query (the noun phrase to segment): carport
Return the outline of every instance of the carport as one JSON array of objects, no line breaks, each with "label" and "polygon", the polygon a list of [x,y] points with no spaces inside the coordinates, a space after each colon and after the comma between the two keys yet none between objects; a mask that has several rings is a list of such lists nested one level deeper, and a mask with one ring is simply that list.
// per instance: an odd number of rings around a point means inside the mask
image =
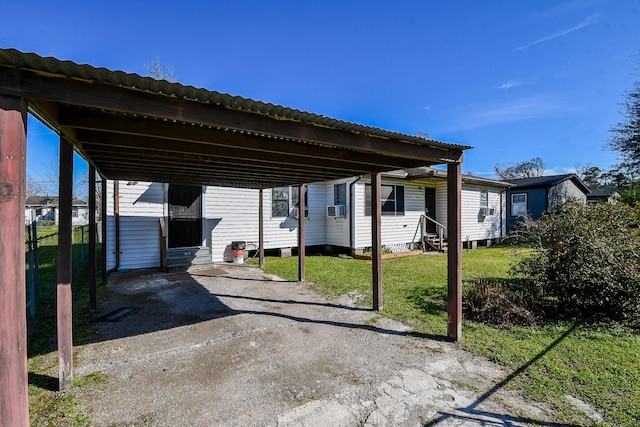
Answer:
[{"label": "carport", "polygon": [[[370,175],[372,183],[372,291],[375,311],[382,308],[381,229],[381,173],[398,169],[447,164],[447,181],[449,250],[448,257],[448,335],[453,341],[461,338],[461,239],[460,224],[461,166],[465,147],[354,124],[288,108],[183,85],[7,49],[0,49],[0,290],[2,297],[0,344],[1,385],[0,418],[4,426],[28,426],[27,358],[24,230],[27,112],[31,113],[60,135],[60,214],[57,301],[59,372],[60,387],[65,389],[72,381],[71,242],[71,218],[73,151],[77,152],[90,164],[89,207],[95,209],[95,171],[105,179],[150,181],[195,185],[211,185],[259,189],[262,212],[262,189],[294,185],[300,188],[300,211],[304,209],[304,184],[314,182],[360,175]],[[299,281],[305,280],[304,218],[301,214],[298,231]],[[92,285],[95,289],[95,244],[90,244],[93,269]],[[95,219],[92,214],[92,230],[90,236],[95,236]]]}]

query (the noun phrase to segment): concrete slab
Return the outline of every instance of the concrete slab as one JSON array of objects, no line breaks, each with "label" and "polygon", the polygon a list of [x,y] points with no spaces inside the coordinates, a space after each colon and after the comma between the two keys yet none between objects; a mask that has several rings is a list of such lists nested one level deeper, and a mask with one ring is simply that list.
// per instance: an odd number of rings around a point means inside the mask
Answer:
[{"label": "concrete slab", "polygon": [[479,397],[508,374],[486,360],[469,355],[441,337],[427,337],[414,334],[406,325],[384,318],[371,322],[379,313],[357,307],[358,295],[330,301],[314,292],[310,286],[266,275],[258,268],[245,265],[223,264],[215,274],[165,275],[154,271],[114,277],[108,285],[109,294],[98,315],[108,313],[120,307],[143,307],[117,322],[97,323],[100,333],[95,342],[77,348],[76,377],[99,371],[106,375],[106,383],[75,388],[79,404],[92,425],[215,426],[415,426],[437,423],[456,425],[527,425],[533,420],[542,424],[554,421],[550,410],[529,403],[513,392],[500,388],[487,399]]}]

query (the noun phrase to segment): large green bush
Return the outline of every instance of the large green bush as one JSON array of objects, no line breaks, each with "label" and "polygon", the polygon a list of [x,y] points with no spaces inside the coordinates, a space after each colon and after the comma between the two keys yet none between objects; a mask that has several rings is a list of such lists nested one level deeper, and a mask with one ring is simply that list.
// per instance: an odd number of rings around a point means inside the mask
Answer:
[{"label": "large green bush", "polygon": [[512,269],[512,274],[521,281],[531,307],[548,315],[575,316],[590,318],[602,318],[636,322],[640,321],[640,236],[637,213],[634,209],[623,203],[587,205],[567,203],[560,212],[545,215],[538,220],[524,219],[517,231],[518,235],[532,245],[534,251],[520,257]]}]

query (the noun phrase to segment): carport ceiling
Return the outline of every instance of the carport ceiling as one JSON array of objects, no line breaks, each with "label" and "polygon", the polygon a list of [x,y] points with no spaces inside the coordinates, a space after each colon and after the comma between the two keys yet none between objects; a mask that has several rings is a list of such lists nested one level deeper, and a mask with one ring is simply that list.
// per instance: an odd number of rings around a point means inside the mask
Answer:
[{"label": "carport ceiling", "polygon": [[462,151],[470,147],[446,143],[354,124],[292,109],[174,83],[21,52],[11,49],[0,49],[0,94],[25,98],[33,114],[59,133],[105,178],[114,179],[255,188],[268,188],[284,185],[293,185],[386,171],[462,161]]}]

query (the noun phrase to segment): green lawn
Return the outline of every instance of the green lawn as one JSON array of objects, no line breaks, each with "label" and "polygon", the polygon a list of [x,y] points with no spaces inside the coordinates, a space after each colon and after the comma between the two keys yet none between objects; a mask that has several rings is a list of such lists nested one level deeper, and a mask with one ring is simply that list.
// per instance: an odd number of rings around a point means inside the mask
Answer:
[{"label": "green lawn", "polygon": [[[483,355],[511,370],[513,378],[509,378],[508,385],[521,391],[526,397],[551,404],[560,421],[584,425],[588,421],[581,412],[566,403],[565,395],[571,395],[591,404],[606,416],[606,425],[640,426],[640,335],[615,325],[597,326],[566,322],[547,325],[538,329],[515,328],[502,330],[466,321],[463,325],[464,348],[474,353]],[[383,314],[412,326],[418,333],[446,335],[446,256],[418,256],[383,260]],[[355,290],[364,295],[363,305],[371,305],[371,264],[367,261],[326,256],[312,256],[306,258],[306,280],[315,283],[318,290],[329,297],[335,297]],[[463,252],[463,279],[464,283],[481,278],[505,278],[516,248],[496,246]],[[264,270],[290,280],[297,280],[297,258],[268,258]]]},{"label": "green lawn", "polygon": [[[57,244],[56,228],[38,229],[39,236],[53,235],[39,242],[40,280],[41,299],[38,303],[35,317],[27,319],[29,336],[28,351],[30,425],[37,426],[65,425],[74,426],[86,425],[86,415],[77,412],[74,388],[90,383],[98,383],[103,380],[97,373],[91,373],[81,378],[75,377],[72,389],[56,392],[58,385],[56,324]],[[88,285],[88,264],[87,231],[74,230],[72,287],[73,291],[73,341],[75,346],[89,341],[94,331],[92,321],[93,317],[89,309]],[[99,298],[105,287],[98,286]],[[100,246],[98,246],[97,257],[100,265]]]}]

